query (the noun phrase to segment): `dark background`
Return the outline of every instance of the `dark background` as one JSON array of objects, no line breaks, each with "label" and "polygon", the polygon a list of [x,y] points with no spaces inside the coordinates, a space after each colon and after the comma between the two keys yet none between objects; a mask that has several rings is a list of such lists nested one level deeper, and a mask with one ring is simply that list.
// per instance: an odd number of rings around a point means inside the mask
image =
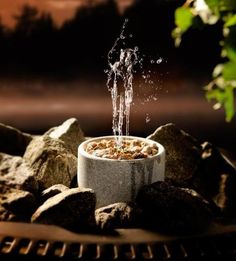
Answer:
[{"label": "dark background", "polygon": [[[236,152],[236,139],[235,135],[236,125],[235,117],[230,123],[225,123],[223,110],[214,111],[211,104],[207,102],[204,96],[203,86],[210,81],[213,68],[220,61],[220,53],[219,42],[221,38],[220,24],[205,27],[200,24],[197,28],[193,28],[184,35],[180,48],[175,48],[171,33],[174,27],[174,10],[184,1],[170,0],[144,0],[134,1],[134,4],[121,13],[115,1],[110,0],[91,6],[78,8],[74,16],[59,27],[55,23],[50,13],[40,12],[34,7],[26,5],[21,7],[21,11],[14,18],[16,22],[14,28],[9,28],[0,22],[0,121],[19,128],[24,131],[38,134],[70,117],[77,117],[86,136],[94,136],[112,134],[111,123],[112,111],[110,95],[106,87],[107,77],[104,70],[108,68],[107,55],[120,33],[121,28],[125,18],[129,19],[125,31],[126,36],[132,34],[132,38],[127,38],[125,46],[130,47],[138,46],[140,54],[144,59],[143,71],[138,70],[135,75],[134,82],[134,105],[131,109],[130,134],[144,136],[149,135],[160,125],[172,122],[203,141],[208,140],[219,146]],[[154,84],[150,84],[142,78],[142,72],[149,75]],[[160,57],[164,59],[161,64],[151,64],[152,60],[157,61]]]}]

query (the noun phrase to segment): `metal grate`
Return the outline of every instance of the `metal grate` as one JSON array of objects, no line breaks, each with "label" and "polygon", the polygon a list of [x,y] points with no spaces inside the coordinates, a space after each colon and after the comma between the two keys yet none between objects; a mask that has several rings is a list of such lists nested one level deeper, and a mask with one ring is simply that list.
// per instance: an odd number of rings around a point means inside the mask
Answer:
[{"label": "metal grate", "polygon": [[[0,234],[0,260],[11,260],[15,257],[18,260],[217,260],[221,260],[225,257],[225,260],[236,260],[236,231],[191,237],[175,238],[166,238],[166,240],[158,240],[149,238],[147,243],[145,238],[142,243],[142,238],[135,242],[135,238],[132,242],[127,242],[121,238],[115,242],[113,237],[110,241],[104,237],[94,237],[99,239],[97,243],[87,235],[87,240],[81,237],[81,242],[72,237],[71,243],[66,236],[65,242],[63,239],[63,230],[59,230],[60,233],[55,233],[54,238],[60,236],[59,240],[45,239],[37,239],[34,235],[34,231],[30,230],[29,237],[11,236],[4,236]],[[143,230],[140,230],[140,237],[142,237]],[[132,230],[126,231],[132,234]]]}]

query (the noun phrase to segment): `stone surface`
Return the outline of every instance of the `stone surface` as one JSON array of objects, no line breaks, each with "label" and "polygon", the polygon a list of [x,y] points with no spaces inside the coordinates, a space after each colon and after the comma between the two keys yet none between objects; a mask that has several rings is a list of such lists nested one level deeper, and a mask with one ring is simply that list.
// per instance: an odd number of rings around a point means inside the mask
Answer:
[{"label": "stone surface", "polygon": [[33,169],[35,177],[39,185],[39,189],[43,190],[56,184],[62,184],[69,187],[73,178],[77,175],[77,159],[75,155],[66,147],[63,141],[56,139],[51,138],[47,135],[42,135],[44,136],[34,138],[31,142],[27,148],[23,158],[28,162],[29,166]]},{"label": "stone surface", "polygon": [[[10,211],[6,209],[0,204],[0,221],[20,221],[19,218]],[[24,219],[23,220],[24,222]]]},{"label": "stone surface", "polygon": [[220,207],[222,211],[224,216],[229,216],[236,217],[236,168],[228,160],[218,149],[208,142],[202,143],[202,160],[201,165],[199,170],[192,180],[192,185],[196,191],[197,191],[206,198],[214,201],[218,207]]},{"label": "stone surface", "polygon": [[66,120],[63,124],[57,127],[55,127],[46,132],[45,134],[54,139],[58,139],[64,142],[66,147],[67,147],[71,150],[74,155],[77,155],[77,152],[79,144],[85,140],[84,136],[77,119],[73,118],[69,118],[71,119]]},{"label": "stone surface", "polygon": [[133,227],[135,224],[135,212],[134,208],[126,203],[120,202],[103,207],[96,210],[95,213],[96,222],[99,228],[103,229],[107,229],[124,228]]},{"label": "stone surface", "polygon": [[1,136],[0,143],[0,152],[3,152],[9,154],[22,156],[24,153],[27,146],[32,139],[32,137],[30,134],[24,133],[17,129],[7,125],[0,123],[0,138]]},{"label": "stone surface", "polygon": [[37,192],[38,188],[38,184],[34,176],[34,172],[29,166],[21,157],[17,156],[11,156],[7,154],[1,153],[0,154],[0,184],[8,185],[8,186],[19,189],[33,192]]},{"label": "stone surface", "polygon": [[16,189],[3,185],[0,185],[0,220],[3,221],[29,221],[31,216],[35,209],[36,205],[36,201],[34,195],[29,192]]},{"label": "stone surface", "polygon": [[54,185],[48,188],[43,191],[42,192],[40,197],[40,201],[43,202],[52,197],[64,191],[69,189],[69,188],[62,184],[57,184],[55,185]]},{"label": "stone surface", "polygon": [[178,185],[182,185],[187,184],[190,179],[191,179],[198,169],[201,161],[201,147],[199,142],[194,138],[182,130],[178,129],[174,124],[170,123],[160,127],[152,134],[148,138],[158,142],[162,144],[166,150],[166,163],[165,178],[172,181]]},{"label": "stone surface", "polygon": [[90,189],[86,189],[73,188],[64,191],[47,200],[44,204],[39,207],[32,216],[31,221],[35,223],[50,224],[61,226],[68,229],[77,230],[85,230],[90,228],[95,225],[95,218],[94,214],[96,201],[95,193]]},{"label": "stone surface", "polygon": [[141,211],[140,220],[141,225],[145,227],[167,233],[184,234],[188,234],[197,233],[205,230],[213,218],[215,209],[211,205],[210,203],[205,200],[197,193],[193,190],[182,188],[172,186],[165,182],[157,182],[150,185],[144,186],[139,193],[136,200],[137,206]]}]

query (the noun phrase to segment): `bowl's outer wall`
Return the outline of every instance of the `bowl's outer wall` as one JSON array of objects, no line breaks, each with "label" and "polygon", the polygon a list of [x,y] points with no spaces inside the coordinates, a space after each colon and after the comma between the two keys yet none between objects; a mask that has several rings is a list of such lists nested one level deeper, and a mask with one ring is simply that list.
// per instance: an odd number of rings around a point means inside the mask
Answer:
[{"label": "bowl's outer wall", "polygon": [[143,160],[121,161],[123,160],[110,160],[99,158],[90,157],[83,153],[81,153],[81,147],[83,151],[84,146],[82,143],[78,150],[78,185],[82,188],[91,188],[95,191],[97,199],[96,207],[99,207],[111,204],[117,202],[127,202],[134,201],[138,191],[143,185],[152,183],[160,180],[164,180],[165,166],[165,151],[162,146],[161,153],[154,157]]}]

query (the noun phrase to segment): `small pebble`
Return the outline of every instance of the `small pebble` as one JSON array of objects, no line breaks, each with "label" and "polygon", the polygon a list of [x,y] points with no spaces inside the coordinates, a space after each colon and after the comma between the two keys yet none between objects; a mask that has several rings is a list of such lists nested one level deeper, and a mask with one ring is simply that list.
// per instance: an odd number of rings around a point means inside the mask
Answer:
[{"label": "small pebble", "polygon": [[156,144],[133,139],[131,140],[127,139],[122,141],[119,147],[115,139],[108,140],[104,139],[98,142],[92,142],[87,145],[86,150],[88,153],[94,156],[109,159],[121,160],[125,160],[140,159],[155,156],[158,152],[158,148]]}]

